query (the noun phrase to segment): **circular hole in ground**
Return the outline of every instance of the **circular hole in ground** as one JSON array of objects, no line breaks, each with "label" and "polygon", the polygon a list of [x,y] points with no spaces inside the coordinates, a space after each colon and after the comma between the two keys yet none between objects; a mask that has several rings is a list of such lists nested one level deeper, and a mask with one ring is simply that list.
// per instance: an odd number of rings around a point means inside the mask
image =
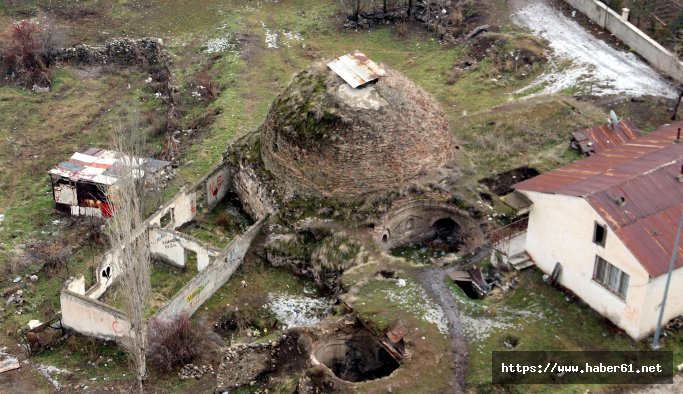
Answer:
[{"label": "circular hole in ground", "polygon": [[321,340],[320,344],[313,354],[319,362],[325,365],[340,379],[352,382],[359,382],[377,379],[389,375],[401,365],[383,348],[377,343],[369,332],[364,329],[351,332],[336,332],[329,337]]}]

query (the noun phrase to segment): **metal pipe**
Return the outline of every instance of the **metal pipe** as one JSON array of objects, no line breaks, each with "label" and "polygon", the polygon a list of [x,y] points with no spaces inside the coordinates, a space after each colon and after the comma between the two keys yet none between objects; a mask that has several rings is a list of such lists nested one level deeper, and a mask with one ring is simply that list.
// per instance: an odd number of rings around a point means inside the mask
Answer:
[{"label": "metal pipe", "polygon": [[661,327],[669,288],[676,258],[681,234],[683,227],[683,210],[680,217],[674,246],[667,276],[667,278],[662,301],[654,338],[652,343],[651,348],[656,350],[662,348],[659,342],[661,331]]}]

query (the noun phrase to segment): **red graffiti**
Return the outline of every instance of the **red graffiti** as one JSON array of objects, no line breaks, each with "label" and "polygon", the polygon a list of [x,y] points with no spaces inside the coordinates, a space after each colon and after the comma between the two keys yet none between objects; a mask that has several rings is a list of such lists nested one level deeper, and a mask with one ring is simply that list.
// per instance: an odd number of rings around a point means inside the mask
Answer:
[{"label": "red graffiti", "polygon": [[118,320],[114,320],[112,323],[112,330],[113,330],[115,334],[119,335],[122,334],[123,331],[119,329],[118,324],[119,326],[119,322]]},{"label": "red graffiti", "polygon": [[218,175],[216,179],[209,184],[209,190],[213,197],[215,198],[217,195],[223,184],[223,180],[222,175]]}]

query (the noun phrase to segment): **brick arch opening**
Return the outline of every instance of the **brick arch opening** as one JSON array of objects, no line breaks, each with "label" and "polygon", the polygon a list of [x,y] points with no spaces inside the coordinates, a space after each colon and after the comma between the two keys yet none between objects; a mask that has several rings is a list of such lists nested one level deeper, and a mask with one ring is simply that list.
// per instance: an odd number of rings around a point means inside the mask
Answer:
[{"label": "brick arch opening", "polygon": [[381,226],[376,226],[376,239],[382,248],[389,250],[422,243],[439,245],[447,251],[465,250],[484,239],[480,227],[470,214],[451,204],[429,200],[409,202],[396,207],[388,212],[382,220]]}]

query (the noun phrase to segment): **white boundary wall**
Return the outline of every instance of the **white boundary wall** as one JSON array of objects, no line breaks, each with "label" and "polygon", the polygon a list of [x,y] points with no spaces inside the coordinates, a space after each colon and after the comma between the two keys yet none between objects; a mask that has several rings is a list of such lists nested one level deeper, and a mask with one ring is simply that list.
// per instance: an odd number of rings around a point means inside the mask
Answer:
[{"label": "white boundary wall", "polygon": [[615,36],[634,50],[655,67],[668,75],[679,83],[683,83],[683,65],[676,56],[633,25],[627,21],[628,15],[624,18],[616,12],[608,7],[600,1],[594,0],[565,0],[566,3],[577,9],[588,17],[600,26],[611,32]]}]

